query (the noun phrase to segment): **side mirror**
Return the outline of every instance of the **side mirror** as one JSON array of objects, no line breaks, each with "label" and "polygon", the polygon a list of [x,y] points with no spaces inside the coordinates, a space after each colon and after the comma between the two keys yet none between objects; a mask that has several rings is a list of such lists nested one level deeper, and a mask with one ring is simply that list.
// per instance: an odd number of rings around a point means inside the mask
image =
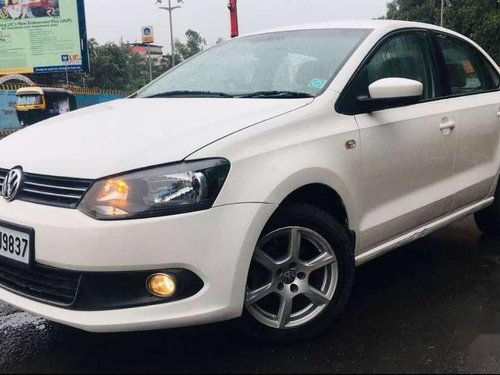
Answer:
[{"label": "side mirror", "polygon": [[385,78],[372,83],[369,87],[369,97],[363,96],[357,98],[359,108],[365,112],[372,112],[385,109],[406,106],[418,103],[423,95],[424,86],[421,82],[403,78]]}]

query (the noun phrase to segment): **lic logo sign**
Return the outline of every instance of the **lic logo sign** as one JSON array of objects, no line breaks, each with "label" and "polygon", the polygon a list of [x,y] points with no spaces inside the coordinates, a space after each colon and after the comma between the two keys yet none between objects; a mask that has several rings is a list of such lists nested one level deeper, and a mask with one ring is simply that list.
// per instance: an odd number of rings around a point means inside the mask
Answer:
[{"label": "lic logo sign", "polygon": [[81,59],[79,55],[77,54],[67,54],[61,56],[61,61],[66,64],[71,64],[80,63]]}]

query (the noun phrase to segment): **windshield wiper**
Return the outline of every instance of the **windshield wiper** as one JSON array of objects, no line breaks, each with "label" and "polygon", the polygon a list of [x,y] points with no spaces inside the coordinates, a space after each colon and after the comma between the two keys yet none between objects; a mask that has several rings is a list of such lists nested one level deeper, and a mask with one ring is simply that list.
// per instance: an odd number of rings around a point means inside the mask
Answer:
[{"label": "windshield wiper", "polygon": [[152,95],[144,98],[158,98],[181,97],[209,97],[230,98],[235,97],[232,95],[220,92],[201,91],[179,90],[174,91],[169,91]]},{"label": "windshield wiper", "polygon": [[301,92],[287,91],[260,91],[258,92],[238,95],[235,97],[242,98],[313,98],[314,96],[310,94]]}]

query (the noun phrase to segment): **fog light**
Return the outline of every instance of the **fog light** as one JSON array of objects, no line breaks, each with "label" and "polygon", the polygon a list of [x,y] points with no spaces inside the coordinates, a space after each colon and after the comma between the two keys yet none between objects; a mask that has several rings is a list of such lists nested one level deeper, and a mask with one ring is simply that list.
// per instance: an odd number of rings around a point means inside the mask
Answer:
[{"label": "fog light", "polygon": [[148,278],[147,283],[147,287],[150,293],[158,297],[162,298],[166,298],[170,297],[174,295],[176,290],[176,285],[175,281],[173,277],[167,274],[154,274]]}]

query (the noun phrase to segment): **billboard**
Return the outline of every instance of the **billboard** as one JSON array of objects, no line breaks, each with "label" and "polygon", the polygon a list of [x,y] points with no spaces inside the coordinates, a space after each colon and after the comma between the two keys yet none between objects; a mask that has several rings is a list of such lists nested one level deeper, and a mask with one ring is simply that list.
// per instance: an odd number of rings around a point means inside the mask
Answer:
[{"label": "billboard", "polygon": [[141,28],[141,35],[142,43],[147,44],[155,43],[154,42],[154,35],[153,26],[145,26]]},{"label": "billboard", "polygon": [[88,58],[84,4],[84,0],[0,0],[0,74],[54,73],[69,71],[88,71]]}]

